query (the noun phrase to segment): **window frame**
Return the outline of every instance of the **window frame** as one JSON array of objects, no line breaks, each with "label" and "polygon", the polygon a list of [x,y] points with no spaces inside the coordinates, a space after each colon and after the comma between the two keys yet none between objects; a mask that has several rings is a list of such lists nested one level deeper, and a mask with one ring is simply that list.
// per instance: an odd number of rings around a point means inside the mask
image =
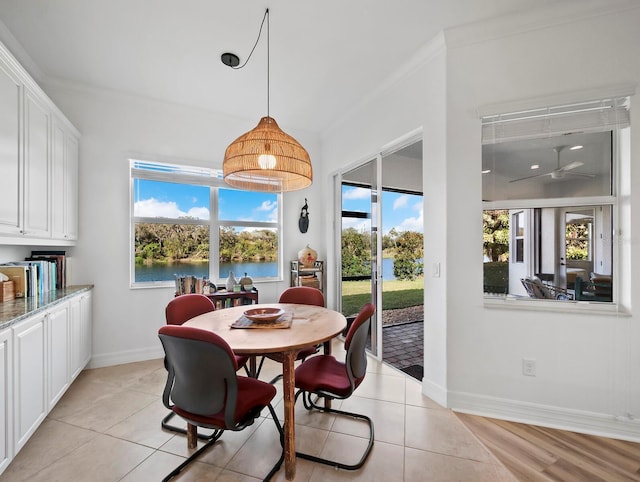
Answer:
[{"label": "window frame", "polygon": [[[620,306],[621,290],[628,288],[621,285],[620,273],[623,262],[618,244],[618,240],[622,227],[620,212],[621,206],[619,197],[624,190],[620,174],[623,169],[623,162],[628,162],[628,152],[630,148],[628,130],[630,126],[629,117],[631,94],[615,96],[616,100],[625,98],[627,103],[626,123],[613,127],[597,129],[603,131],[612,130],[611,152],[612,156],[610,179],[610,195],[565,197],[561,198],[518,199],[490,201],[482,201],[482,212],[489,210],[510,210],[544,208],[557,208],[585,206],[611,208],[612,239],[611,244],[612,258],[611,265],[613,285],[613,296],[611,302],[539,300],[512,296],[500,296],[484,293],[484,305],[488,307],[510,308],[516,306],[555,311],[573,311],[585,309],[606,313],[628,314],[626,310]],[[481,117],[482,129],[482,144],[487,143],[489,131],[484,123],[485,118],[495,120],[506,114],[497,114],[491,113]],[[547,137],[561,136],[562,132],[548,132]],[[523,139],[543,136],[521,134]],[[555,108],[537,109],[542,113]],[[593,240],[589,239],[591,255]],[[498,140],[494,137],[493,142],[501,142],[507,139]],[[516,239],[513,232],[509,239]],[[511,140],[519,140],[520,136],[516,136]],[[570,133],[571,129],[566,129],[566,133]],[[514,111],[514,115],[522,113]],[[560,102],[559,107],[564,107]]]},{"label": "window frame", "polygon": [[[209,279],[217,285],[223,283],[224,279],[218,278],[219,268],[220,239],[219,234],[221,227],[263,228],[275,230],[277,234],[278,250],[277,275],[272,277],[253,277],[254,284],[266,282],[282,282],[284,271],[282,237],[283,198],[282,193],[267,193],[277,197],[277,221],[251,221],[219,219],[219,189],[249,192],[229,186],[223,181],[222,170],[191,166],[173,162],[151,161],[129,158],[130,198],[129,214],[130,226],[129,257],[130,272],[129,283],[131,289],[163,288],[175,286],[175,280],[135,282],[135,227],[137,223],[198,225],[209,226]],[[209,188],[209,219],[195,219],[134,216],[135,202],[135,183],[136,179],[205,186]]]}]

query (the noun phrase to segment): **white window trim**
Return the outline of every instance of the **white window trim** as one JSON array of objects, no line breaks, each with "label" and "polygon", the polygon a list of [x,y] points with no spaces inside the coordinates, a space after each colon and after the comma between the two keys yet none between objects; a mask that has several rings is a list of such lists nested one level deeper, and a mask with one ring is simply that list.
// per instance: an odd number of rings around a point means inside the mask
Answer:
[{"label": "white window trim", "polygon": [[[214,272],[218,263],[214,261],[219,259],[219,227],[225,226],[267,228],[276,229],[278,236],[278,275],[274,277],[267,277],[255,279],[253,284],[259,284],[265,282],[282,282],[284,269],[283,260],[282,222],[283,212],[281,193],[272,193],[277,195],[278,211],[278,219],[274,222],[218,220],[218,189],[241,190],[231,187],[224,182],[220,170],[182,165],[171,162],[153,161],[148,161],[130,158],[129,163],[130,197],[130,210],[129,214],[130,224],[129,260],[130,268],[130,289],[166,288],[175,286],[174,280],[145,282],[135,282],[135,223],[202,225],[209,225],[210,249],[209,275]],[[206,186],[210,187],[210,204],[209,219],[160,218],[138,217],[134,216],[135,201],[134,196],[134,178],[175,183],[178,175],[180,183]],[[166,166],[168,171],[159,171],[134,167],[134,163],[145,163],[151,166]],[[224,280],[209,276],[218,284]],[[169,168],[174,168],[177,172]]]},{"label": "white window trim", "polygon": [[[613,301],[609,303],[585,301],[534,300],[506,295],[484,295],[484,306],[488,308],[514,308],[576,313],[586,310],[590,313],[630,316],[630,310],[620,304],[622,299],[621,288],[630,289],[621,285],[621,268],[624,262],[619,244],[623,229],[623,224],[620,213],[619,195],[622,195],[620,173],[623,170],[621,164],[626,158],[620,150],[623,128],[630,126],[630,98],[635,94],[636,84],[625,84],[613,89],[608,93],[597,90],[581,99],[626,99],[626,112],[621,112],[617,106],[621,105],[616,101],[612,102],[611,114],[605,117],[609,120],[605,124],[614,129],[615,138],[612,147],[614,160],[611,173],[612,187],[612,195],[568,198],[530,199],[482,202],[483,210],[533,208],[582,206],[593,205],[611,205],[612,209],[613,291]],[[496,126],[502,122],[501,113],[522,114],[535,111],[542,113],[548,107],[540,108],[539,105],[554,106],[586,105],[585,114],[582,119],[591,119],[591,113],[597,111],[580,100],[580,93],[574,93],[563,101],[558,97],[525,101],[521,103],[513,102],[482,107],[478,109],[481,121],[487,120],[482,126],[482,143],[491,142],[501,142],[541,136],[541,132],[531,135],[503,136],[497,135]],[[547,130],[545,134],[551,136],[561,133]],[[515,122],[509,118],[506,122]],[[625,223],[624,228],[629,229]],[[581,118],[579,114],[575,118]]]}]

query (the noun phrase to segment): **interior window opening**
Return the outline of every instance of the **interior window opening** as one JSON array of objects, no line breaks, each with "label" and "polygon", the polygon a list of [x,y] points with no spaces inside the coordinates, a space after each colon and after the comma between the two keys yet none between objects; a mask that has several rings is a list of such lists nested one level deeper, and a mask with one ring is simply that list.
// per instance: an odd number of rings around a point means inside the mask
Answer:
[{"label": "interior window opening", "polygon": [[484,294],[488,296],[543,300],[614,302],[616,290],[616,253],[614,240],[617,224],[617,173],[623,147],[619,141],[621,133],[629,129],[629,98],[619,98],[567,106],[483,118],[483,148],[482,153]]}]

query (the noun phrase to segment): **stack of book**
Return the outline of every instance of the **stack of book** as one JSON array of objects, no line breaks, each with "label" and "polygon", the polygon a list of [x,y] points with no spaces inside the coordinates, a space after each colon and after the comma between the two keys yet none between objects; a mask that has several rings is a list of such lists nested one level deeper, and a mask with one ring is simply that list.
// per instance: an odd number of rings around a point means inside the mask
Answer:
[{"label": "stack of book", "polygon": [[[204,293],[209,291],[210,284],[207,278],[199,278],[195,276],[175,276],[175,287],[176,295],[180,295],[190,293]],[[212,291],[216,291],[213,288]]]},{"label": "stack of book", "polygon": [[58,289],[62,289],[66,287],[66,258],[65,251],[32,251],[31,256],[26,258],[25,261],[18,261],[0,264],[0,272],[8,276],[14,283],[14,293],[16,298],[38,296],[44,293]]}]

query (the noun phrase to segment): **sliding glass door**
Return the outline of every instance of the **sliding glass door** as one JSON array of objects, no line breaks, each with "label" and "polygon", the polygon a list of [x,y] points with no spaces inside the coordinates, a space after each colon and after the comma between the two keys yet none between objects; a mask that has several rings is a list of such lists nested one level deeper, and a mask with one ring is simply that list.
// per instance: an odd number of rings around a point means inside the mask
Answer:
[{"label": "sliding glass door", "polygon": [[380,282],[381,270],[379,262],[381,258],[381,245],[378,234],[378,226],[380,225],[379,186],[381,163],[381,156],[377,157],[353,169],[343,173],[337,177],[341,210],[341,235],[340,239],[341,277],[339,281],[342,313],[349,318],[355,315],[365,303],[372,302],[376,307],[376,319],[372,320],[369,347],[371,353],[380,360],[382,355],[381,346],[382,331],[381,326]]}]

